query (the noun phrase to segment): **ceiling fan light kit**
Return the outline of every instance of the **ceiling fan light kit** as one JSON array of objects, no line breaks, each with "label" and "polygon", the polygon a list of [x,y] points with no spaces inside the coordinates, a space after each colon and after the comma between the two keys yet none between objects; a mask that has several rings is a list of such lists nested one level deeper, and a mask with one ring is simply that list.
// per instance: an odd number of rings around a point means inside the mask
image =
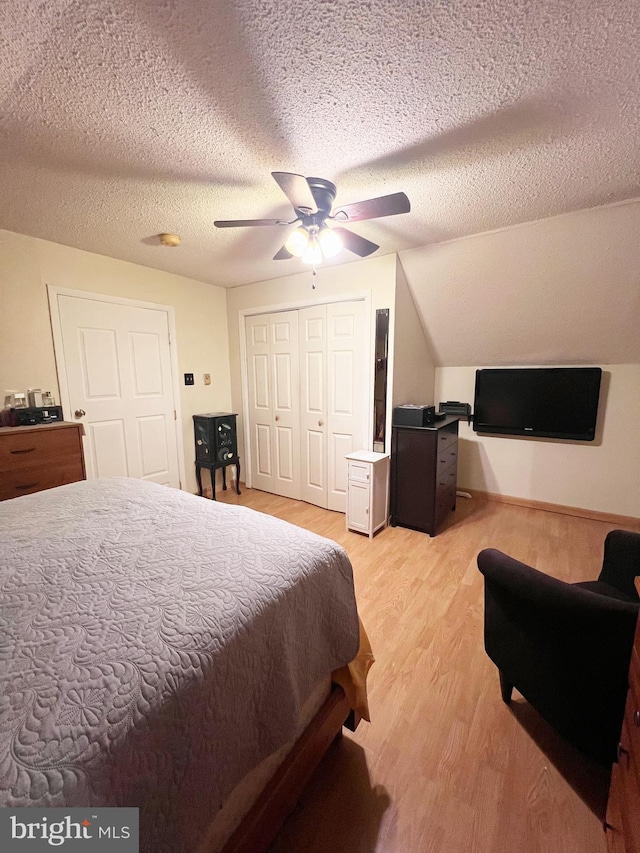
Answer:
[{"label": "ceiling fan light kit", "polygon": [[297,226],[288,236],[286,242],[276,254],[273,260],[282,260],[298,257],[305,263],[315,266],[321,263],[324,258],[334,257],[344,248],[361,257],[366,257],[379,249],[378,245],[342,227],[328,227],[327,221],[345,223],[410,212],[410,202],[405,193],[400,192],[347,205],[339,208],[332,214],[333,203],[336,195],[336,186],[326,179],[283,172],[271,172],[274,178],[291,203],[296,217],[290,222],[280,219],[238,220],[216,220],[213,225],[222,228],[256,226],[260,225]]},{"label": "ceiling fan light kit", "polygon": [[309,242],[309,235],[307,231],[304,227],[300,226],[291,232],[285,243],[286,250],[294,257],[302,257]]},{"label": "ceiling fan light kit", "polygon": [[300,225],[288,237],[284,247],[293,257],[300,257],[305,264],[320,264],[324,258],[331,258],[338,254],[343,247],[343,243],[338,233],[330,229],[326,225],[319,229],[317,225],[304,226]]}]

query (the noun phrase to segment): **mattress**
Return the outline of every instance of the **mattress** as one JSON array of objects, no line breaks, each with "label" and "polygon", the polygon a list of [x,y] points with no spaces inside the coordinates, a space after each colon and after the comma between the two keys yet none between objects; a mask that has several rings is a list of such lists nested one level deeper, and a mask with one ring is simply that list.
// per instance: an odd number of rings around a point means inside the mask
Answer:
[{"label": "mattress", "polygon": [[117,479],[81,482],[0,503],[0,806],[140,806],[141,851],[194,851],[210,820],[241,777],[296,734],[302,707],[316,686],[327,674],[354,659],[358,648],[358,621],[351,566],[345,552],[335,543],[290,524],[245,508],[217,503],[140,480]]}]

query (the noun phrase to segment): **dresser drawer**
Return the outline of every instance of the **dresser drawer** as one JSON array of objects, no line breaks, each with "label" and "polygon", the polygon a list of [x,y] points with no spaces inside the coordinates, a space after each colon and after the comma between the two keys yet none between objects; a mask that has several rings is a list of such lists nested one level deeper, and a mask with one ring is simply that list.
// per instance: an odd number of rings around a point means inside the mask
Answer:
[{"label": "dresser drawer", "polygon": [[437,450],[438,454],[452,443],[457,442],[458,436],[458,423],[456,421],[440,428],[437,432],[437,439],[438,445]]},{"label": "dresser drawer", "polygon": [[436,472],[436,500],[439,501],[440,495],[445,492],[448,492],[453,487],[455,490],[457,475],[457,466],[455,462],[445,470]]},{"label": "dresser drawer", "polygon": [[81,457],[80,433],[78,428],[69,428],[33,429],[25,431],[15,428],[16,432],[0,433],[0,472],[36,466],[55,466],[58,461],[71,457]]},{"label": "dresser drawer", "polygon": [[84,471],[81,459],[77,455],[52,465],[45,464],[32,466],[23,466],[10,471],[0,472],[0,501],[74,482],[84,480]]},{"label": "dresser drawer", "polygon": [[440,524],[455,507],[456,501],[456,488],[454,483],[454,485],[445,490],[444,489],[438,493],[436,500],[436,527]]},{"label": "dresser drawer", "polygon": [[449,443],[449,444],[443,448],[439,448],[436,467],[436,474],[438,474],[457,462],[458,452],[458,442]]}]

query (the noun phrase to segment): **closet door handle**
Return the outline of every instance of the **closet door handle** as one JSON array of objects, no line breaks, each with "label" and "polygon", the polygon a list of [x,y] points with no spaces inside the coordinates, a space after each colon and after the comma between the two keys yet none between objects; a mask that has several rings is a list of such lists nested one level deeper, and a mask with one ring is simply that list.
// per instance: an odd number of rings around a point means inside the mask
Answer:
[{"label": "closet door handle", "polygon": [[276,415],[275,418],[276,423],[278,420],[279,422],[280,417],[279,419],[279,415]]},{"label": "closet door handle", "polygon": [[319,420],[318,422],[318,426],[321,427],[324,425],[324,421],[323,420]]}]

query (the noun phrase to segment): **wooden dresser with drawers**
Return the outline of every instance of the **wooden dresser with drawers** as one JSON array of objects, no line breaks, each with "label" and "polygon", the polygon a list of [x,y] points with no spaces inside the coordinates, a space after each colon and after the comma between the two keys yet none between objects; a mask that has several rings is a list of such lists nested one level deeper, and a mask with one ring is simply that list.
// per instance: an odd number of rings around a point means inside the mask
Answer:
[{"label": "wooden dresser with drawers", "polygon": [[78,481],[86,479],[82,440],[84,429],[81,423],[58,422],[33,426],[0,428],[0,501]]},{"label": "wooden dresser with drawers", "polygon": [[455,508],[456,499],[458,442],[458,416],[449,416],[426,427],[392,425],[391,448],[391,525],[412,528],[435,536],[437,530]]}]

